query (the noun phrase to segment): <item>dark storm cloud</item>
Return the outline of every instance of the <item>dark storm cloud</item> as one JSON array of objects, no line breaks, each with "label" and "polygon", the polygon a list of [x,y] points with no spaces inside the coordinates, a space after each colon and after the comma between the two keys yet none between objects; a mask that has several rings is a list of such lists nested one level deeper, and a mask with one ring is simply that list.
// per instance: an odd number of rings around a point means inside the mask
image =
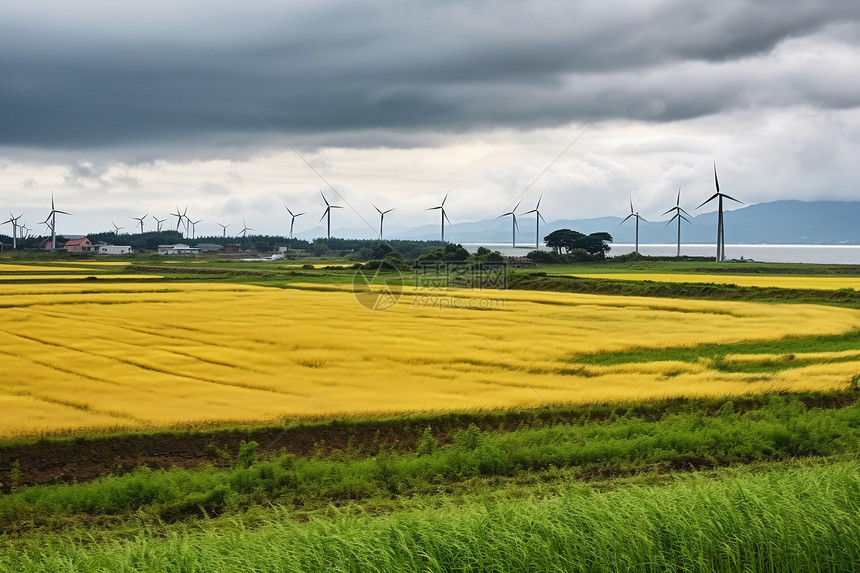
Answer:
[{"label": "dark storm cloud", "polygon": [[791,40],[858,51],[858,2],[747,1],[702,4],[685,2],[628,3],[512,2],[476,3],[330,2],[311,8],[253,5],[233,11],[215,4],[183,8],[155,4],[137,16],[56,5],[57,10],[0,7],[0,108],[3,112],[0,146],[56,149],[181,148],[187,145],[191,155],[230,156],[236,148],[269,142],[272,138],[255,114],[256,109],[287,134],[311,136],[364,133],[366,144],[407,140],[386,133],[455,132],[498,127],[526,128],[613,118],[665,121],[697,117],[737,107],[796,105],[851,108],[860,104],[860,93],[847,87],[841,69],[790,63],[778,70],[763,60]]}]

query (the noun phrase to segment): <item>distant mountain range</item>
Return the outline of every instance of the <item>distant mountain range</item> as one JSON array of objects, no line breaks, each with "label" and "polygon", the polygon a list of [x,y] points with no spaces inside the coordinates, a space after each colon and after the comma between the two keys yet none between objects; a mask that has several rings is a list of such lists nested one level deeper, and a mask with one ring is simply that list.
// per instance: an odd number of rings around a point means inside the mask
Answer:
[{"label": "distant mountain range", "polygon": [[[726,243],[763,244],[860,244],[860,201],[843,202],[827,201],[806,202],[800,201],[776,201],[748,206],[725,212]],[[632,219],[621,225],[622,217],[550,220],[548,208],[544,215],[549,223],[540,225],[540,239],[555,230],[567,228],[588,234],[601,231],[609,232],[617,243],[634,243],[635,223]],[[453,242],[469,244],[480,243],[509,243],[511,239],[511,218],[484,220],[446,225],[446,239]],[[716,211],[690,217],[693,224],[682,223],[681,237],[684,244],[716,242]],[[649,222],[641,221],[639,227],[639,240],[640,244],[676,242],[677,227],[675,222],[667,226],[665,217],[663,221]],[[412,228],[390,224],[386,217],[386,238],[399,239],[432,240],[440,237],[440,224],[424,225]],[[534,215],[518,217],[519,230],[517,237],[517,245],[535,244],[535,222]],[[332,236],[354,238],[375,238],[374,232],[368,228],[334,228]],[[320,226],[297,234],[299,238],[310,239],[325,236],[325,228]]]}]

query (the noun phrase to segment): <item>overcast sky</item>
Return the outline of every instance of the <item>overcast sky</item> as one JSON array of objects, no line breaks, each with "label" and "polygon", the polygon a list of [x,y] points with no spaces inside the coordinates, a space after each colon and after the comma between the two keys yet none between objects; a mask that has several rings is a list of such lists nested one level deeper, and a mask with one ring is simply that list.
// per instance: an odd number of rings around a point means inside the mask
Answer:
[{"label": "overcast sky", "polygon": [[385,224],[435,224],[439,213],[425,211],[451,192],[446,206],[452,223],[491,218],[523,201],[520,211],[532,208],[540,195],[546,219],[627,215],[630,195],[642,216],[658,219],[682,188],[681,205],[690,211],[713,193],[713,165],[716,161],[723,191],[749,204],[781,199],[860,200],[860,1],[751,0],[715,2],[663,1],[447,1],[187,2],[47,2],[6,0],[0,6],[0,213],[18,212],[39,233],[54,193],[58,208],[74,213],[58,223],[58,231],[78,234],[134,224],[130,217],[151,213],[163,218],[178,205],[201,222],[197,233],[220,233],[219,221],[241,230],[243,218],[260,233],[285,233],[289,223],[283,204],[309,214],[295,222],[297,230],[315,226],[324,208],[319,190],[345,208],[334,213],[334,227],[375,225],[379,218],[370,203],[395,210]]}]

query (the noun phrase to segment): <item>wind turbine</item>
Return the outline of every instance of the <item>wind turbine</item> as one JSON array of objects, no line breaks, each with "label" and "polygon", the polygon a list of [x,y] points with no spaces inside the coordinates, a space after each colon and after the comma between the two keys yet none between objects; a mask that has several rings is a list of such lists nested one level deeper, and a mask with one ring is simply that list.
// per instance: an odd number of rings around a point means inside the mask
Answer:
[{"label": "wind turbine", "polygon": [[116,234],[114,235],[118,235],[118,230],[126,228],[116,225],[112,220],[112,224],[115,229],[114,233]]},{"label": "wind turbine", "polygon": [[195,239],[196,235],[196,224],[202,221],[203,220],[191,221],[189,218],[188,222],[191,226],[192,234],[192,239]]},{"label": "wind turbine", "polygon": [[[176,231],[179,232],[180,225],[182,224],[183,218],[187,218],[186,214],[188,208],[186,205],[185,211],[182,212],[181,213],[177,205],[176,213],[170,213],[171,216],[177,216],[177,222]],[[186,226],[186,234],[187,232],[187,224]]]},{"label": "wind turbine", "polygon": [[153,214],[153,220],[154,218],[157,223],[157,232],[161,232],[162,230],[162,224],[167,220],[165,219],[160,219],[156,218]]},{"label": "wind turbine", "polygon": [[639,243],[638,238],[639,220],[648,222],[636,212],[634,214],[634,210],[631,196],[630,201],[630,213],[619,225],[619,226],[625,222],[632,217],[636,219],[635,228],[635,251],[638,255],[638,245]]},{"label": "wind turbine", "polygon": [[501,218],[509,215],[512,216],[512,247],[516,248],[516,231],[518,230],[518,226],[516,220],[516,216],[515,212],[518,208],[521,202],[521,200],[511,211],[503,214],[496,218]]},{"label": "wind turbine", "polygon": [[717,252],[716,261],[721,262],[725,261],[725,247],[724,226],[723,203],[723,198],[729,199],[744,205],[744,203],[726,194],[720,192],[715,162],[714,163],[714,168],[716,193],[697,207],[697,209],[701,207],[716,198],[718,198]]},{"label": "wind turbine", "polygon": [[285,209],[288,211],[291,216],[291,221],[290,225],[289,238],[288,249],[290,249],[293,238],[294,223],[296,218],[305,214],[304,212],[299,213],[295,214],[284,204]]},{"label": "wind turbine", "polygon": [[226,238],[226,228],[231,225],[229,224],[225,224],[217,223],[218,225],[222,227],[222,237],[225,238]]},{"label": "wind turbine", "polygon": [[24,213],[16,217],[10,213],[10,219],[0,224],[11,223],[13,232],[13,249],[17,249],[17,230],[19,226],[17,222]]},{"label": "wind turbine", "polygon": [[678,219],[677,238],[677,246],[676,257],[680,257],[681,233],[681,223],[682,219],[692,225],[692,222],[682,214],[691,215],[679,206],[681,188],[680,185],[676,201],[676,206],[664,212],[661,216],[664,216],[674,211],[674,214],[666,224],[667,227],[674,219]]},{"label": "wind turbine", "polygon": [[330,238],[330,219],[331,209],[336,208],[342,208],[344,207],[329,204],[321,190],[320,192],[322,197],[327,207],[324,212],[319,221],[322,222],[323,218],[327,218],[327,238],[331,239]]},{"label": "wind turbine", "polygon": [[22,234],[22,239],[28,239],[30,235],[29,234],[31,230],[30,228],[26,226],[26,223],[23,223],[19,226],[24,230],[25,234]]},{"label": "wind turbine", "polygon": [[[51,230],[51,239],[52,249],[56,249],[56,235],[55,231],[56,227],[56,214],[63,214],[70,215],[70,213],[63,211],[55,209],[53,193],[52,195],[52,207],[51,211],[43,223],[48,224]],[[51,221],[49,225],[48,223],[49,219]]]},{"label": "wind turbine", "polygon": [[247,231],[251,231],[255,229],[251,228],[248,228],[244,218],[243,216],[243,229],[240,231],[243,239],[245,238],[246,234]]},{"label": "wind turbine", "polygon": [[146,217],[150,215],[146,214],[142,217],[133,217],[133,219],[139,221],[140,225],[141,234],[145,233],[144,232],[144,227],[143,222]]},{"label": "wind turbine", "polygon": [[379,240],[383,240],[383,227],[384,215],[394,210],[394,208],[389,209],[384,211],[381,210],[373,204],[372,204],[377,211],[379,212],[380,216],[380,221]]},{"label": "wind turbine", "polygon": [[447,192],[440,205],[432,208],[428,208],[427,210],[441,210],[441,241],[444,242],[444,229],[445,221],[448,220],[448,223],[451,224],[444,209],[444,205],[449,194]]},{"label": "wind turbine", "polygon": [[522,213],[522,215],[533,213],[537,214],[536,215],[536,239],[535,248],[538,249],[539,247],[539,224],[541,219],[546,223],[545,219],[542,216],[539,211],[539,206],[542,198],[542,194],[539,198],[535,208],[529,211]]}]

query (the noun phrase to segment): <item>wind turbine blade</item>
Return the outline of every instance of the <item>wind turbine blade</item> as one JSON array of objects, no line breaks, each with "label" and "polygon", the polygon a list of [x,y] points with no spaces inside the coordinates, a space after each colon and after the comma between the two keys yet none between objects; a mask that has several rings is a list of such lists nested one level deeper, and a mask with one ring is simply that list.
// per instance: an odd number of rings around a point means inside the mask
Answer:
[{"label": "wind turbine blade", "polygon": [[64,211],[56,210],[53,212],[56,214],[61,214],[72,215],[69,213]]},{"label": "wind turbine blade", "polygon": [[719,195],[719,193],[715,193],[715,194],[695,208],[697,209],[701,207],[712,200],[718,197]]},{"label": "wind turbine blade", "polygon": [[692,225],[694,225],[694,223],[682,215],[679,215],[681,219],[682,219]]},{"label": "wind turbine blade", "polygon": [[717,173],[716,164],[714,160],[714,166],[715,184],[717,193],[719,193],[720,190],[717,175]]},{"label": "wind turbine blade", "polygon": [[744,203],[732,197],[725,194],[722,194],[722,196],[733,201],[737,202],[741,204],[745,204]]},{"label": "wind turbine blade", "polygon": [[542,199],[542,193],[539,197],[538,201],[535,208],[535,210],[536,212],[539,208],[540,203]]},{"label": "wind turbine blade", "polygon": [[687,215],[692,217],[692,215],[690,214],[682,208],[679,208],[679,211],[683,213],[687,214]]},{"label": "wind turbine blade", "polygon": [[446,221],[450,224],[451,224],[450,220],[447,215],[443,208],[442,213],[442,214]]},{"label": "wind turbine blade", "polygon": [[445,202],[446,201],[448,196],[450,192],[448,192],[443,199],[443,200],[440,206],[444,206]]},{"label": "wind turbine blade", "polygon": [[318,223],[322,221],[328,214],[330,209],[330,207],[326,209],[321,217],[318,222]]},{"label": "wind turbine blade", "polygon": [[545,223],[546,223],[546,221],[540,213],[536,211],[537,212],[537,216]]},{"label": "wind turbine blade", "polygon": [[329,203],[325,197],[321,190],[320,189],[320,193],[326,205],[329,206]]},{"label": "wind turbine blade", "polygon": [[630,209],[631,215],[634,211],[632,200],[632,195],[630,198]]},{"label": "wind turbine blade", "polygon": [[394,208],[392,208],[387,210],[382,213],[383,215],[392,211],[396,209]]},{"label": "wind turbine blade", "polygon": [[296,218],[305,214],[307,213],[304,212],[300,212],[302,213],[299,213],[293,216]]},{"label": "wind turbine blade", "polygon": [[522,215],[520,216],[533,213],[538,213],[537,209],[533,209],[520,214]]},{"label": "wind turbine blade", "polygon": [[435,207],[426,209],[427,210],[434,210],[441,209],[444,207],[440,206]]},{"label": "wind turbine blade", "polygon": [[629,219],[634,216],[632,213],[629,215],[624,219],[622,221],[619,225],[623,224],[625,222]]},{"label": "wind turbine blade", "polygon": [[516,211],[519,207],[522,201],[521,199],[512,210],[512,213]]},{"label": "wind turbine blade", "polygon": [[649,222],[648,220],[643,217],[642,217],[637,214],[636,216],[640,221]]},{"label": "wind turbine blade", "polygon": [[670,212],[674,211],[679,208],[676,206],[675,208],[671,208],[663,213],[662,212],[661,216],[665,216],[665,215],[670,213]]},{"label": "wind turbine blade", "polygon": [[679,184],[679,188],[676,201],[676,207],[679,207],[680,197],[681,187]]}]

